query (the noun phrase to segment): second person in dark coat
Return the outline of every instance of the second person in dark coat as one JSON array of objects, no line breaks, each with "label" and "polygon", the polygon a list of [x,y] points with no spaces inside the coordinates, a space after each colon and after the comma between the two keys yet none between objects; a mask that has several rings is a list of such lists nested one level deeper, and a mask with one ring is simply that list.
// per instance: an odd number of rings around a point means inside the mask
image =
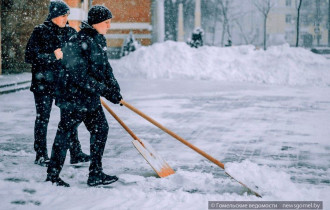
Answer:
[{"label": "second person in dark coat", "polygon": [[102,165],[102,158],[107,138],[109,127],[100,102],[100,96],[104,97],[113,103],[118,104],[122,98],[119,85],[113,74],[107,55],[107,49],[106,40],[104,36],[109,28],[112,16],[111,12],[104,6],[97,5],[92,7],[88,13],[88,23],[83,22],[80,32],[72,37],[66,46],[63,48],[65,68],[60,74],[59,85],[59,94],[56,100],[56,105],[60,107],[61,113],[61,119],[53,145],[51,158],[46,181],[50,181],[56,185],[69,187],[69,185],[60,178],[59,175],[65,161],[66,152],[68,147],[69,138],[80,123],[83,121],[90,133],[90,147],[91,161],[89,169],[89,176],[87,182],[88,186],[93,186],[111,184],[119,179],[115,176],[111,176],[104,173]]},{"label": "second person in dark coat", "polygon": [[[53,101],[55,97],[56,87],[59,72],[64,68],[62,63],[63,53],[61,49],[69,39],[72,36],[77,33],[74,29],[67,25],[67,21],[70,9],[66,3],[59,0],[51,1],[49,8],[49,14],[46,21],[42,24],[36,26],[30,38],[26,47],[25,58],[26,62],[32,64],[32,82],[30,90],[34,93],[36,112],[36,117],[34,131],[34,148],[36,152],[36,158],[35,163],[44,166],[48,166],[49,161],[47,149],[47,129]],[[76,131],[71,135],[70,149],[71,163],[85,162],[89,161],[89,156],[82,152],[77,132]]]}]

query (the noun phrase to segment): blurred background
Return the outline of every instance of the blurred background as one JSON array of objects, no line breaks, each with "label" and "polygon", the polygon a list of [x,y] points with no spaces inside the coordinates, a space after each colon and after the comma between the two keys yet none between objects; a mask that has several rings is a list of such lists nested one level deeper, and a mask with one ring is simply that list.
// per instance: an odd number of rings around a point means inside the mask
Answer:
[{"label": "blurred background", "polygon": [[[287,44],[293,47],[302,47],[310,49],[316,53],[330,53],[330,16],[330,9],[329,0],[124,0],[64,0],[71,8],[69,19],[69,24],[78,31],[80,23],[87,18],[88,9],[94,5],[99,4],[107,6],[113,13],[112,25],[106,36],[108,48],[109,59],[118,59],[128,53],[123,52],[128,43],[133,42],[135,47],[139,45],[146,46],[159,42],[170,40],[189,43],[197,33],[201,36],[203,41],[202,45],[225,47],[241,45],[253,45],[258,49],[267,50],[268,46]],[[24,72],[30,71],[29,65],[24,62],[25,45],[35,26],[42,23],[47,18],[50,0],[1,0],[1,63],[0,74]]]}]

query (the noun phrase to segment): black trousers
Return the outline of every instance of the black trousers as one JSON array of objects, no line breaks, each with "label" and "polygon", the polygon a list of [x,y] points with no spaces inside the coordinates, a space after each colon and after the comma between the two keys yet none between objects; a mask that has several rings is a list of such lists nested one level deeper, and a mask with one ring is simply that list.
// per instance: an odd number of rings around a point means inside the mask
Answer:
[{"label": "black trousers", "polygon": [[47,172],[51,176],[58,177],[65,162],[66,154],[69,144],[70,138],[73,134],[81,122],[83,122],[90,133],[90,152],[91,160],[89,170],[91,172],[97,172],[102,171],[102,158],[105,146],[107,139],[109,128],[106,117],[100,104],[95,110],[79,109],[61,109],[61,119],[59,123],[58,128],[52,149],[51,157]]},{"label": "black trousers", "polygon": [[[34,131],[34,149],[36,152],[38,156],[48,156],[47,147],[47,130],[54,97],[50,94],[44,95],[46,94],[38,94],[34,93],[35,104],[36,108],[36,117]],[[75,156],[81,152],[81,145],[78,139],[78,133],[76,129],[72,134],[71,138],[70,139],[70,153],[71,157]]]}]

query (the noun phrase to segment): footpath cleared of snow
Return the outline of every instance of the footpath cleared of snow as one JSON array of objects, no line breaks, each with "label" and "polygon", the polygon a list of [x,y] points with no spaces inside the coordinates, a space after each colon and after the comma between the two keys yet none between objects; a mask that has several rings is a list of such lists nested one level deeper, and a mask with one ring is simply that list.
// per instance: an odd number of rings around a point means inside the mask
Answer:
[{"label": "footpath cleared of snow", "polygon": [[[131,143],[132,139],[110,115],[106,113],[110,128],[103,159],[104,172],[119,176],[119,181],[106,188],[89,188],[86,184],[89,165],[75,166],[69,164],[69,153],[61,177],[71,185],[70,189],[54,186],[44,182],[47,169],[33,164],[35,153],[33,149],[33,130],[35,115],[33,94],[27,90],[0,96],[0,209],[55,209],[99,210],[112,209],[207,209],[209,201],[324,201],[324,210],[330,210],[330,149],[329,136],[330,112],[329,61],[305,50],[283,46],[271,48],[267,51],[255,51],[252,46],[246,46],[226,48],[206,47],[196,50],[188,47],[182,43],[167,42],[143,48],[118,61],[110,61],[118,78],[125,100],[225,164],[226,171],[263,195],[262,199],[250,194],[240,185],[226,176],[224,171],[190,149],[153,126],[126,108],[107,102],[116,113],[135,133],[138,137],[147,142],[166,160],[177,173],[166,178],[158,178],[151,168],[139,154]],[[52,111],[48,129],[48,149],[50,153],[59,120],[59,110],[55,105]],[[78,131],[83,151],[89,153],[89,134],[84,125],[80,125]]]},{"label": "footpath cleared of snow", "polygon": [[[193,151],[167,135],[124,107],[108,103],[117,114],[141,139],[151,144],[156,151],[166,160],[177,173],[166,178],[158,179],[152,169],[138,153],[131,142],[131,138],[110,115],[106,114],[110,127],[108,139],[103,160],[104,172],[111,174],[116,174],[120,180],[107,188],[87,188],[88,165],[74,166],[69,164],[69,153],[61,177],[72,185],[69,189],[55,186],[44,182],[47,169],[33,164],[35,156],[33,149],[33,122],[35,117],[33,95],[28,90],[0,96],[0,154],[0,209],[87,209],[197,209],[207,209],[207,201],[282,201],[297,200],[304,201],[311,200],[324,201],[324,209],[329,210],[330,180],[330,164],[329,124],[330,104],[329,87],[294,87],[288,86],[223,83],[208,81],[140,80],[127,80],[119,79],[124,97],[127,101],[225,164],[228,172],[253,188],[257,186],[257,191],[263,195],[261,199],[247,193],[246,189],[226,176],[224,171]],[[50,152],[59,120],[59,109],[54,107],[50,120],[48,136],[48,148]],[[79,135],[83,151],[89,152],[89,134],[82,124],[79,128]]]},{"label": "footpath cleared of snow", "polygon": [[112,61],[111,62],[118,76],[151,79],[183,79],[208,80],[224,81],[243,82],[254,82],[270,84],[299,85],[309,84],[310,85],[330,85],[330,60],[302,48],[292,48],[287,45],[270,47],[267,51],[257,50],[252,45],[244,46],[236,46],[224,48],[205,46],[197,49],[189,47],[187,44],[170,41],[164,43],[160,43],[147,47],[141,47],[136,51],[121,59]]}]

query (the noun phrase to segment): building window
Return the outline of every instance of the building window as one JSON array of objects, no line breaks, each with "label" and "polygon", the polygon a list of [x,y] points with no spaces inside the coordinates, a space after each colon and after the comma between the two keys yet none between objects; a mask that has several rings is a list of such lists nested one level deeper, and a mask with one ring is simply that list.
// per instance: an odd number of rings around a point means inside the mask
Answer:
[{"label": "building window", "polygon": [[305,15],[301,15],[300,20],[301,22],[299,23],[301,23],[305,26],[309,25],[309,23],[308,16],[304,14]]},{"label": "building window", "polygon": [[312,2],[308,1],[302,1],[302,7],[310,7]]},{"label": "building window", "polygon": [[322,39],[322,35],[320,34],[316,34],[318,35],[314,35],[314,39],[317,40],[317,39],[321,40]]},{"label": "building window", "polygon": [[290,7],[292,2],[290,1],[292,0],[286,0],[286,6]]},{"label": "building window", "polygon": [[290,31],[286,31],[285,34],[285,40],[290,43],[290,41],[291,43],[293,39],[294,41],[294,32]]},{"label": "building window", "polygon": [[287,24],[288,22],[290,24],[292,21],[292,15],[288,14],[288,16],[287,14],[285,19],[287,20],[285,20]]}]

